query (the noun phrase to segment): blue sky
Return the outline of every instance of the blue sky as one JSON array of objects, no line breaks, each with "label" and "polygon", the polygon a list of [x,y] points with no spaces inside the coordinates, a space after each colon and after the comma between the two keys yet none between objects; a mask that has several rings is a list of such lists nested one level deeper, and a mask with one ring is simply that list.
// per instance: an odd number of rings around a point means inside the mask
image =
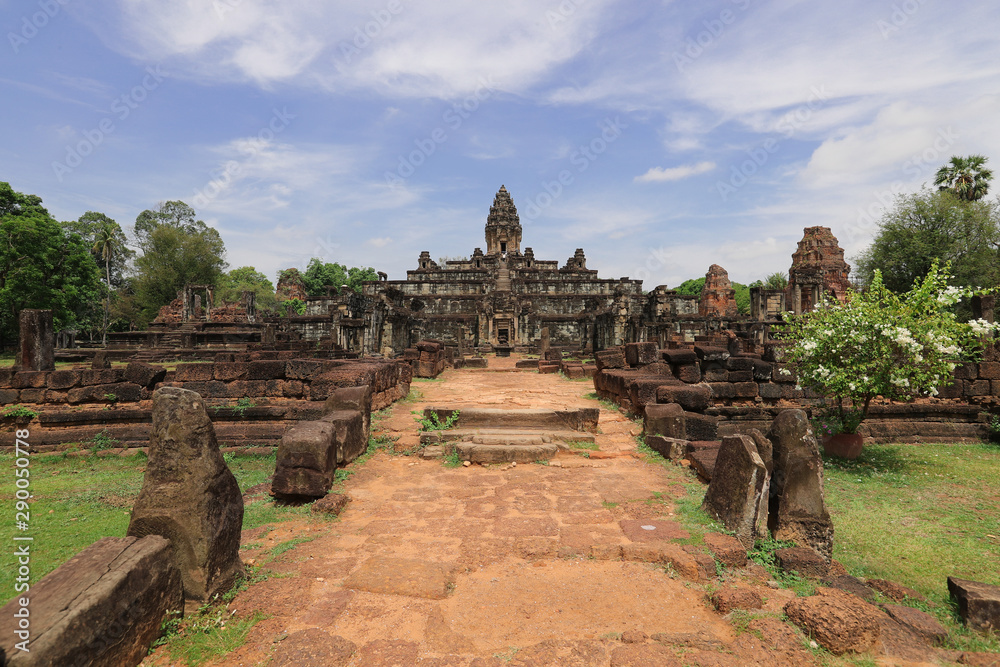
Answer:
[{"label": "blue sky", "polygon": [[991,3],[847,0],[835,3],[751,0],[639,2],[592,0],[477,2],[386,0],[367,2],[223,0],[2,1],[0,177],[19,191],[39,195],[58,220],[75,219],[88,210],[104,211],[125,227],[161,200],[182,199],[222,234],[231,268],[250,264],[273,278],[281,267],[304,267],[310,257],[380,269],[402,279],[424,249],[434,258],[464,256],[484,245],[483,226],[495,192],[504,183],[521,213],[524,243],[541,259],[565,260],[580,246],[602,277],[641,277],[647,289],[703,275],[712,262],[725,266],[734,280],[748,282],[787,268],[804,226],[829,225],[850,257],[866,246],[882,208],[897,193],[918,190],[951,155],[986,154],[1000,170],[1000,22]]}]

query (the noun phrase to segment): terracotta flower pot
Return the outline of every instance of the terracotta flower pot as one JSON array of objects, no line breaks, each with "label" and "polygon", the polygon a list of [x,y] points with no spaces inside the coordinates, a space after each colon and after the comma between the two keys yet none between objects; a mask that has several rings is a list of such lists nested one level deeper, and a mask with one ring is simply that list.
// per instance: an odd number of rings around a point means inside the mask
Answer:
[{"label": "terracotta flower pot", "polygon": [[862,453],[863,447],[863,436],[858,434],[842,433],[830,436],[823,439],[822,444],[824,451],[828,454],[847,459],[855,459]]}]

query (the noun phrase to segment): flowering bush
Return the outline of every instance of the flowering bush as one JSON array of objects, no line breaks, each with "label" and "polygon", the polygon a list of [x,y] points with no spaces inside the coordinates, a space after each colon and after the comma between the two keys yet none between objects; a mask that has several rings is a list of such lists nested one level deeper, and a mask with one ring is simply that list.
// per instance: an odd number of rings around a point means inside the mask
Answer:
[{"label": "flowering bush", "polygon": [[[948,307],[973,294],[974,290],[947,286],[947,265],[941,270],[935,262],[927,276],[905,295],[896,295],[883,286],[880,272],[876,271],[867,292],[850,292],[845,304],[827,302],[813,312],[794,317],[779,337],[796,342],[787,350],[787,358],[796,368],[800,383],[837,402],[838,432],[853,432],[867,415],[871,401],[878,396],[888,399],[907,400],[919,396],[937,396],[939,386],[950,379],[958,361],[975,356],[982,348],[982,339],[997,330],[997,325],[983,320],[959,322]],[[853,418],[844,403],[849,401],[861,418]]]}]

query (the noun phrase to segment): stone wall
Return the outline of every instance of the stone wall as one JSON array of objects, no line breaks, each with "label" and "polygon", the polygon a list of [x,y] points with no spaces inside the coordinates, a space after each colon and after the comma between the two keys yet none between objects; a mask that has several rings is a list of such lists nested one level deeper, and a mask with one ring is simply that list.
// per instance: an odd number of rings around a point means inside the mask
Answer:
[{"label": "stone wall", "polygon": [[[632,343],[599,352],[595,355],[598,369],[594,376],[594,387],[600,397],[614,402],[632,414],[643,414],[647,405],[680,402],[685,409],[703,414],[718,421],[718,436],[746,433],[753,428],[765,430],[778,411],[792,407],[810,408],[820,402],[816,393],[797,387],[795,374],[780,362],[781,345],[769,345],[763,354],[731,353],[726,346],[732,339],[721,339],[674,349],[659,349],[655,343]],[[859,431],[871,441],[945,441],[980,440],[988,436],[988,412],[1000,404],[1000,361],[959,365],[952,383],[939,389],[939,397],[906,404],[872,405],[869,418]]]}]

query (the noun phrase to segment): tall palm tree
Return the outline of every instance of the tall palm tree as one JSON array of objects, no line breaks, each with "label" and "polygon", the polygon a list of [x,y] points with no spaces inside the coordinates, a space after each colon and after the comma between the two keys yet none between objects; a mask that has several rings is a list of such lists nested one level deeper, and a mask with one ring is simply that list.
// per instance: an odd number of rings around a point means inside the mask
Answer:
[{"label": "tall palm tree", "polygon": [[102,337],[102,344],[106,345],[109,322],[111,288],[111,278],[110,267],[112,258],[122,254],[124,246],[121,230],[115,222],[100,222],[95,231],[95,241],[92,248],[93,252],[105,262],[106,280],[107,289],[104,307],[104,321]]},{"label": "tall palm tree", "polygon": [[939,169],[936,174],[934,184],[939,186],[939,190],[950,190],[959,198],[968,201],[974,201],[982,198],[987,194],[989,183],[993,176],[992,171],[984,166],[988,158],[981,155],[972,155],[965,157],[953,156],[949,163]]}]

